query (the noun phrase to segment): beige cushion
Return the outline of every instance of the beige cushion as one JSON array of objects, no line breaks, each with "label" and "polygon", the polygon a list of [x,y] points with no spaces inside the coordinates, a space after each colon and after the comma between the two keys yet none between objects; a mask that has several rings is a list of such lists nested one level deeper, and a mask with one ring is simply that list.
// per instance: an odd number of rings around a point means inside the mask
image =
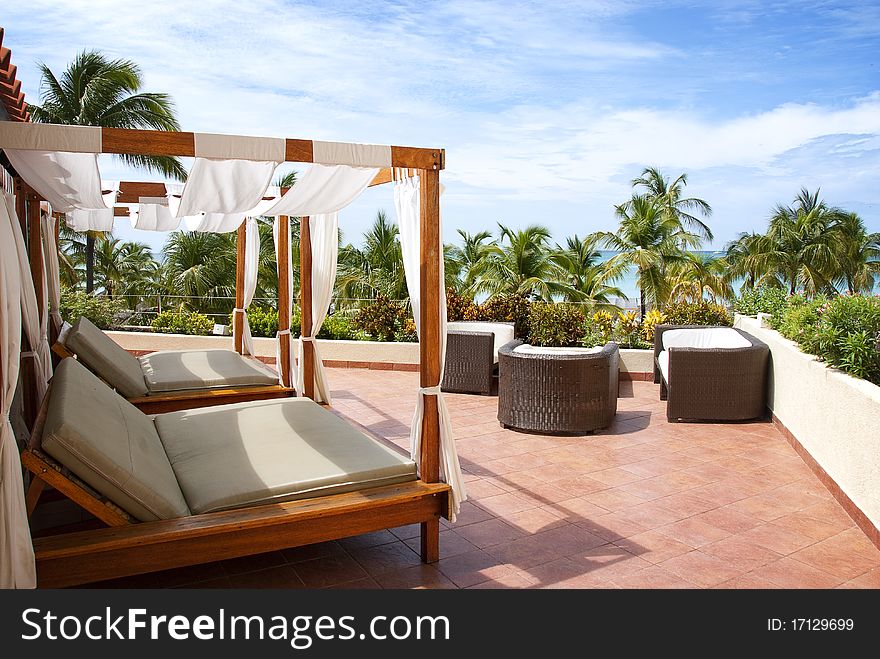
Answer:
[{"label": "beige cushion", "polygon": [[660,370],[664,380],[668,385],[669,381],[669,352],[666,350],[664,350],[659,353],[657,357],[658,365],[659,370]]},{"label": "beige cushion", "polygon": [[162,414],[155,418],[156,427],[190,509],[196,514],[265,503],[314,497],[412,480],[416,479],[416,466],[410,459],[366,436],[335,415],[306,398],[243,403]]},{"label": "beige cushion", "polygon": [[85,482],[139,520],[146,521],[186,516],[190,513],[155,428],[151,419],[115,393],[75,359],[69,358],[61,362],[53,377],[42,443],[42,449]]},{"label": "beige cushion", "polygon": [[145,396],[148,392],[143,373],[137,359],[116,343],[97,327],[84,317],[80,317],[71,328],[65,340],[65,346],[91,370],[126,398]]},{"label": "beige cushion", "polygon": [[254,359],[244,357],[230,350],[215,349],[204,350],[159,351],[139,358],[140,366],[150,394],[195,389],[242,386],[278,384],[278,375],[266,366]]},{"label": "beige cushion", "polygon": [[529,344],[522,344],[514,348],[513,352],[517,354],[536,355],[581,355],[601,353],[605,348],[601,346],[587,348],[583,347],[534,346]]},{"label": "beige cushion", "polygon": [[494,322],[472,321],[455,321],[447,323],[447,329],[451,331],[478,332],[490,332],[494,334],[493,353],[494,362],[498,363],[498,350],[507,343],[514,340],[514,333],[515,329],[513,324]]},{"label": "beige cushion", "polygon": [[674,347],[708,349],[729,349],[750,347],[751,343],[737,331],[732,328],[708,327],[710,328],[683,328],[665,331],[662,335],[662,342],[665,350]]}]

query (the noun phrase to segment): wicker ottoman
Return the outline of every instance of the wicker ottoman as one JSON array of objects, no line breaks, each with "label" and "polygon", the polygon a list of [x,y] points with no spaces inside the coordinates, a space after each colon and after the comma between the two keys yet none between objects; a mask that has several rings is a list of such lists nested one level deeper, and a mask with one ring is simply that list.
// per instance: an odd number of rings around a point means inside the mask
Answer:
[{"label": "wicker ottoman", "polygon": [[498,418],[503,427],[547,434],[584,434],[609,426],[613,421],[617,408],[619,368],[618,344],[611,342],[600,348],[586,350],[568,349],[540,349],[527,346],[520,341],[514,341],[499,349],[499,391]]}]

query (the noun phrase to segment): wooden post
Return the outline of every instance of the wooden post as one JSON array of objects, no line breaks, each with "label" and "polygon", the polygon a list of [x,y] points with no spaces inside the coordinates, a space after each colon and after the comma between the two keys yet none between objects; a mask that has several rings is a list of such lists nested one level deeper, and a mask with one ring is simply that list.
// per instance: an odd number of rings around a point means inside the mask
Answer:
[{"label": "wooden post", "polygon": [[[245,251],[246,247],[246,220],[237,229],[236,248],[236,278],[235,301],[234,308],[241,309],[244,304]],[[242,354],[243,350],[242,323],[243,319],[243,312],[237,311],[233,311],[233,339],[235,352]]]},{"label": "wooden post", "polygon": [[290,285],[288,264],[290,260],[289,229],[289,216],[279,216],[278,223],[278,332],[286,332],[280,335],[280,371],[282,386],[291,387],[290,357],[291,339],[289,332],[291,315],[290,302]]},{"label": "wooden post", "polygon": [[[440,248],[439,170],[421,170],[420,175],[420,342],[420,387],[439,386],[440,378],[440,270],[442,254]],[[422,426],[422,448],[420,468],[421,480],[430,483],[439,481],[440,422],[437,395],[424,396],[424,416]],[[425,563],[439,561],[439,518],[421,524],[421,559]]]},{"label": "wooden post", "polygon": [[[300,221],[300,280],[301,284],[302,336],[312,336],[312,255],[310,237],[310,228],[309,217],[302,217]],[[303,370],[304,383],[303,392],[305,396],[314,399],[315,395],[314,390],[314,347],[312,341],[303,341],[303,362],[300,366]]]}]

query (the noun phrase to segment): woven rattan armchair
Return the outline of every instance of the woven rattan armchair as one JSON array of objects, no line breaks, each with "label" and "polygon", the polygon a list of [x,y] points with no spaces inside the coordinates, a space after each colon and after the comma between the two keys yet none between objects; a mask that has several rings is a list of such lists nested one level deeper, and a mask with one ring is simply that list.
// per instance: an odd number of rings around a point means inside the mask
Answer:
[{"label": "woven rattan armchair", "polygon": [[[661,385],[660,398],[667,401],[667,416],[670,421],[689,420],[740,421],[763,417],[767,410],[767,375],[769,360],[769,347],[750,334],[737,329],[699,326],[658,325],[655,329],[655,345],[654,382]],[[668,331],[679,330],[723,330],[737,333],[741,344],[736,347],[680,347],[670,344],[665,350],[663,337]]]},{"label": "woven rattan armchair", "polygon": [[448,392],[490,394],[492,387],[497,361],[497,350],[513,336],[513,323],[463,322],[451,323],[447,334],[446,359],[441,389]]},{"label": "woven rattan armchair", "polygon": [[521,353],[516,350],[523,342],[513,341],[499,349],[499,387],[498,418],[503,427],[550,434],[584,434],[609,426],[613,421],[617,408],[619,369],[619,353],[617,344],[612,342],[591,353],[569,354]]}]

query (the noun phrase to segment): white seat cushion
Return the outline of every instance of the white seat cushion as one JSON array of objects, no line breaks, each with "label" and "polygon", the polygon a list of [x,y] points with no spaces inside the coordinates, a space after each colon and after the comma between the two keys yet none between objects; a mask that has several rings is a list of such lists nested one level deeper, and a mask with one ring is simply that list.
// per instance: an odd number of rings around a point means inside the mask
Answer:
[{"label": "white seat cushion", "polygon": [[493,357],[494,362],[498,363],[498,351],[500,347],[514,340],[514,327],[512,324],[475,321],[456,321],[447,323],[447,329],[451,331],[476,332],[490,332],[494,334]]},{"label": "white seat cushion", "polygon": [[96,490],[139,520],[146,521],[184,517],[190,513],[152,420],[112,390],[75,359],[67,358],[59,364],[52,381],[42,442],[43,450]]},{"label": "white seat cushion", "polygon": [[156,415],[155,425],[190,509],[197,514],[221,510],[314,497],[416,480],[416,466],[412,460],[368,437],[331,412],[308,399],[300,398],[227,405]]},{"label": "white seat cushion", "polygon": [[270,385],[278,384],[278,375],[266,366],[254,359],[244,357],[231,350],[204,350],[159,351],[138,358],[150,394],[187,390],[223,387]]},{"label": "white seat cushion", "polygon": [[659,353],[657,357],[658,365],[660,371],[661,371],[664,381],[669,382],[669,355],[668,351],[664,350]]},{"label": "white seat cushion", "polygon": [[89,369],[101,378],[123,396],[130,398],[147,395],[148,390],[143,373],[136,358],[115,342],[85,317],[80,317],[64,336],[64,345]]},{"label": "white seat cushion", "polygon": [[586,348],[570,347],[535,346],[528,344],[522,344],[514,348],[513,352],[517,354],[546,355],[576,355],[593,354],[602,352],[603,346]]},{"label": "white seat cushion", "polygon": [[733,328],[718,328],[714,327],[705,329],[687,328],[669,330],[662,333],[662,341],[664,349],[675,347],[681,347],[711,349],[729,349],[750,347],[751,343]]}]

